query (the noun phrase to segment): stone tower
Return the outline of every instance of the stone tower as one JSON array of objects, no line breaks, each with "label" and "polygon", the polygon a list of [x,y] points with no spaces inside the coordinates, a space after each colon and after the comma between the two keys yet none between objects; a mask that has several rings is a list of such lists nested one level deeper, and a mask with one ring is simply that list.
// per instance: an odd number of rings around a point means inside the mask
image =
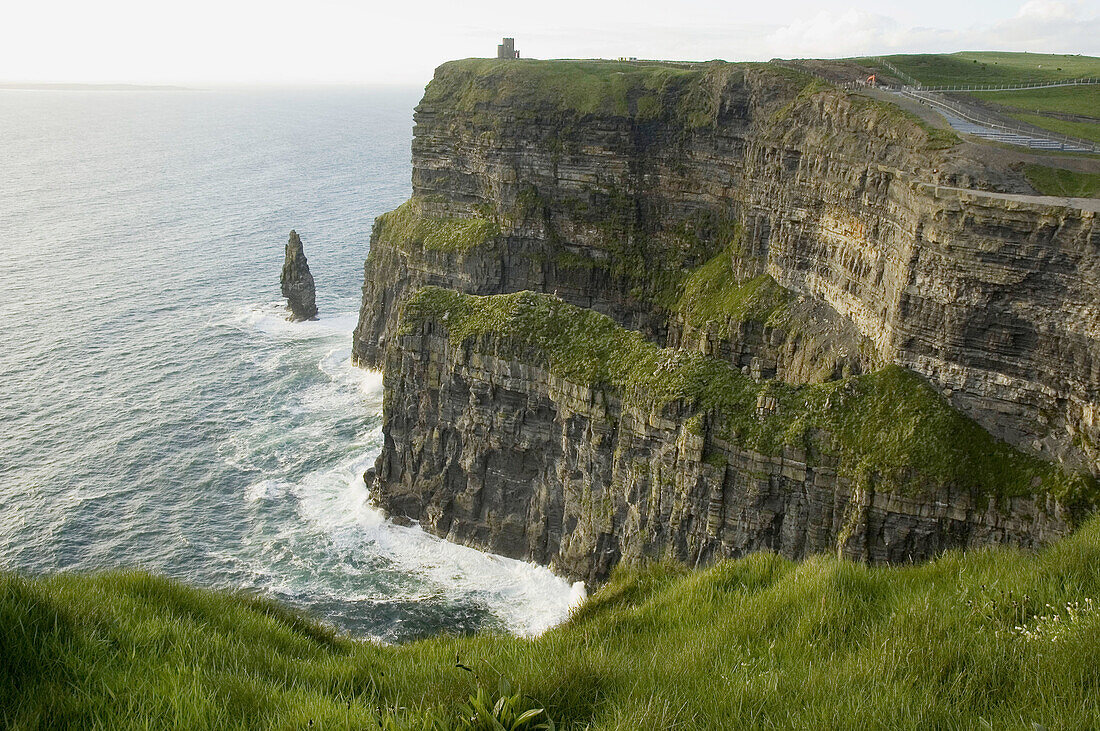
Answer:
[{"label": "stone tower", "polygon": [[514,46],[514,38],[506,37],[502,39],[502,43],[497,46],[497,59],[517,59],[520,55]]}]

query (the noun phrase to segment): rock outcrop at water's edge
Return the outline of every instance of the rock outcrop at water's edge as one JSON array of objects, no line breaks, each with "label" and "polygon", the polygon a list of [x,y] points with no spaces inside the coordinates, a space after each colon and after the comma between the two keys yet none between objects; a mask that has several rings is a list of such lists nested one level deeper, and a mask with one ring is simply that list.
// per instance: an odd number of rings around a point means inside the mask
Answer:
[{"label": "rock outcrop at water's edge", "polygon": [[291,229],[285,251],[284,262],[280,278],[282,294],[287,300],[291,321],[301,321],[315,319],[318,313],[315,300],[315,284],[307,262],[302,243],[297,232]]},{"label": "rock outcrop at water's edge", "polygon": [[[614,375],[598,374],[588,383],[539,343],[538,333],[512,329],[539,308],[519,309],[507,324],[496,310],[488,317],[499,324],[455,342],[454,331],[467,332],[482,302],[458,300],[456,304],[408,319],[385,354],[385,448],[367,479],[379,505],[393,515],[410,518],[449,540],[548,565],[570,578],[599,584],[617,562],[669,557],[691,565],[763,549],[794,558],[825,552],[875,563],[920,560],[951,548],[1001,544],[1035,547],[1068,533],[1073,518],[1055,496],[1069,494],[1075,481],[1053,466],[1001,444],[947,404],[918,377],[894,366],[874,374],[804,389],[758,384],[726,365],[702,361],[675,362],[674,350],[643,349],[621,354],[611,342],[627,336],[598,329],[608,342],[581,344],[586,325],[561,343],[573,359],[605,358],[628,370],[652,357],[661,375],[640,386],[623,387]],[[567,328],[581,316],[565,306],[535,327]],[[683,379],[683,390],[661,398],[661,378]],[[985,472],[1000,470],[1000,477],[987,480]],[[724,393],[705,393],[716,384]]]},{"label": "rock outcrop at water's edge", "polygon": [[[441,66],[416,112],[412,200],[375,221],[353,351],[356,363],[385,369],[385,442],[371,490],[382,507],[464,543],[553,564],[572,576],[598,582],[614,562],[667,554],[692,563],[764,548],[795,556],[828,549],[873,561],[910,560],[951,547],[1005,542],[1029,547],[1066,533],[1076,510],[1093,499],[1100,458],[1100,208],[1090,203],[1012,195],[1029,189],[1018,173],[974,156],[947,133],[929,129],[899,110],[770,64],[666,66],[534,62],[506,65],[470,60]],[[422,332],[402,331],[401,312],[411,297],[428,285],[478,296],[533,290],[603,314],[659,346],[726,364],[753,383],[786,387],[837,381],[901,366],[929,381],[946,405],[968,415],[995,437],[1067,474],[1084,473],[1072,494],[1036,489],[998,497],[955,477],[909,489],[879,488],[874,463],[836,470],[839,454],[793,442],[765,454],[696,424],[724,424],[730,417],[673,399],[655,412],[642,412],[599,384],[549,377],[539,359],[454,342],[446,319]],[[899,474],[921,466],[896,453]]]}]

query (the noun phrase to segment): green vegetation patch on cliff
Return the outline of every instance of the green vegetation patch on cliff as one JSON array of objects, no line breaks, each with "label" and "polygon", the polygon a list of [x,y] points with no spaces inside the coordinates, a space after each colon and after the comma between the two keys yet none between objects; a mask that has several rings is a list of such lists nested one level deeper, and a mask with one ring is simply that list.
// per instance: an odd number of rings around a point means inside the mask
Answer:
[{"label": "green vegetation patch on cliff", "polygon": [[1036,555],[1002,548],[948,554],[917,566],[871,567],[821,556],[799,563],[760,553],[692,572],[670,564],[621,569],[564,624],[534,639],[492,634],[442,636],[399,646],[382,646],[337,635],[270,603],[190,588],[145,574],[65,575],[32,580],[0,573],[0,724],[7,728],[206,729],[371,728],[437,730],[463,728],[464,702],[480,688],[494,689],[502,678],[534,708],[545,708],[559,729],[932,728],[1100,728],[1100,663],[1100,520],[1092,520],[1075,534]]},{"label": "green vegetation patch on cliff", "polygon": [[855,93],[849,93],[820,80],[816,79],[806,85],[795,100],[777,114],[776,121],[783,121],[801,107],[806,106],[815,95],[842,97],[849,107],[851,119],[849,124],[852,131],[874,130],[879,136],[918,150],[931,151],[951,148],[961,142],[961,138],[951,130],[936,128],[914,114],[893,103]]},{"label": "green vegetation patch on cliff", "polygon": [[1075,197],[1100,197],[1100,174],[1079,172],[1045,166],[1031,164],[1024,168],[1025,177],[1036,190],[1045,195]]},{"label": "green vegetation patch on cliff", "polygon": [[629,281],[631,296],[666,311],[683,314],[692,325],[703,325],[710,321],[737,322],[751,319],[765,322],[778,320],[788,299],[787,293],[767,274],[757,274],[763,264],[744,253],[742,228],[730,212],[725,215],[712,211],[696,211],[662,227],[658,232],[648,231],[644,221],[661,215],[639,205],[639,200],[618,190],[601,194],[592,204],[574,198],[556,203],[572,222],[579,222],[600,233],[604,250],[612,254],[598,259],[563,250],[552,259],[557,267],[572,269],[603,269],[615,279]]},{"label": "green vegetation patch on cliff", "polygon": [[[961,138],[949,129],[940,129],[932,126],[917,116],[895,104],[859,94],[846,92],[818,78],[810,78],[801,89],[797,96],[774,113],[771,121],[784,129],[797,128],[789,122],[800,112],[809,111],[809,116],[817,118],[818,112],[814,108],[815,96],[823,100],[831,97],[841,103],[847,104],[850,111],[848,123],[851,132],[863,132],[873,130],[881,137],[914,149],[928,151],[947,149],[961,142]],[[807,129],[813,128],[813,124],[806,124]]]},{"label": "green vegetation patch on cliff", "polygon": [[[916,115],[892,103],[854,94],[849,96],[855,108],[861,108],[874,111],[877,115],[876,128],[888,130],[899,127],[915,127],[921,131],[925,139],[923,148],[927,150],[937,150],[948,149],[961,143],[961,139],[953,130],[934,127]],[[883,127],[878,127],[878,120],[885,122]]]},{"label": "green vegetation patch on cliff", "polygon": [[[454,346],[482,348],[491,354],[535,363],[574,383],[614,389],[627,401],[656,409],[672,401],[683,401],[698,411],[716,413],[716,422],[731,441],[777,456],[785,445],[837,454],[841,472],[859,480],[874,475],[876,490],[924,496],[942,490],[960,490],[993,498],[1050,494],[1082,512],[1097,502],[1097,484],[1091,477],[1067,473],[1056,466],[1022,453],[997,439],[955,409],[918,376],[895,365],[869,375],[798,387],[771,381],[757,383],[726,363],[694,352],[656,346],[636,331],[624,329],[602,314],[567,304],[553,296],[528,292],[480,297],[428,286],[418,291],[407,303],[402,314],[402,332],[409,334],[428,322],[443,323]],[[819,444],[813,436],[822,430],[832,436]]]},{"label": "green vegetation patch on cliff", "polygon": [[672,310],[682,315],[691,324],[701,326],[709,322],[740,322],[752,320],[767,324],[776,324],[783,319],[792,294],[776,283],[770,275],[763,273],[748,277],[739,272],[738,265],[746,261],[740,246],[740,229],[731,234],[732,240],[725,250],[685,275],[679,283],[679,296]]},{"label": "green vegetation patch on cliff", "polygon": [[433,251],[466,252],[483,245],[499,234],[500,230],[496,222],[487,218],[477,217],[468,218],[428,216],[421,213],[417,202],[410,199],[396,209],[379,216],[376,222],[376,236],[405,250],[418,249]]}]

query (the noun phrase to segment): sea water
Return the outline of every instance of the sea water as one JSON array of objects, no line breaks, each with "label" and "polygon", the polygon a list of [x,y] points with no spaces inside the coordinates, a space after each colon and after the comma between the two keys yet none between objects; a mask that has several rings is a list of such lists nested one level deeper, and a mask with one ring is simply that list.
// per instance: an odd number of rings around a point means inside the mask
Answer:
[{"label": "sea water", "polygon": [[[0,568],[32,574],[139,567],[206,587],[254,592],[281,600],[358,636],[388,641],[489,628],[534,634],[563,619],[579,592],[543,568],[449,544],[417,528],[396,526],[371,506],[362,474],[380,452],[381,378],[350,364],[350,349],[372,220],[410,195],[412,111],[421,90],[310,89],[302,90],[82,91],[0,91]],[[287,323],[277,283],[289,229],[300,232],[317,286],[318,321]]]}]

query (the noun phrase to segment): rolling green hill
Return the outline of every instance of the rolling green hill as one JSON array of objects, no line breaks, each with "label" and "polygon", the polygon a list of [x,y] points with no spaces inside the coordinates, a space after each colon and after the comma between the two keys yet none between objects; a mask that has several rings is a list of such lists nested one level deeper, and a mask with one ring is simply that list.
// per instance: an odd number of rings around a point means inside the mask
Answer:
[{"label": "rolling green hill", "polygon": [[[1094,519],[1073,536],[1037,555],[999,549],[949,554],[919,566],[872,568],[821,556],[798,564],[765,553],[695,571],[663,565],[620,572],[565,624],[533,640],[490,634],[432,639],[395,647],[352,641],[271,603],[190,588],[139,572],[29,579],[0,574],[0,724],[7,728],[323,728],[537,728],[549,714],[560,728],[626,729],[805,728],[1096,728],[1100,721],[1100,519]],[[530,723],[493,725],[486,718],[499,695],[501,715],[531,710]]]},{"label": "rolling green hill", "polygon": [[[925,85],[985,84],[1018,83],[1061,80],[1083,77],[1100,77],[1100,58],[1090,56],[1004,52],[977,52],[968,51],[949,54],[912,54],[885,56],[886,60]],[[884,73],[890,73],[874,56],[856,59],[868,66],[881,68]]]},{"label": "rolling green hill", "polygon": [[[974,92],[969,95],[992,104],[1006,115],[1027,123],[1061,134],[1100,142],[1100,85],[1058,87],[1013,91],[987,92]],[[1071,118],[1066,117],[1070,115],[1077,115]]]},{"label": "rolling green hill", "polygon": [[1091,85],[1041,88],[1015,91],[971,92],[974,97],[1022,112],[1052,112],[1088,116],[1100,119],[1100,84]]},{"label": "rolling green hill", "polygon": [[[1052,82],[1078,78],[1100,78],[1100,58],[1087,56],[997,52],[961,52],[953,54],[919,54],[887,56],[886,60],[926,86]],[[1081,85],[1077,86],[1000,91],[953,93],[954,97],[964,100],[968,97],[980,100],[996,112],[1055,133],[1100,142],[1100,85]],[[853,60],[888,75],[894,75],[876,56]]]}]

